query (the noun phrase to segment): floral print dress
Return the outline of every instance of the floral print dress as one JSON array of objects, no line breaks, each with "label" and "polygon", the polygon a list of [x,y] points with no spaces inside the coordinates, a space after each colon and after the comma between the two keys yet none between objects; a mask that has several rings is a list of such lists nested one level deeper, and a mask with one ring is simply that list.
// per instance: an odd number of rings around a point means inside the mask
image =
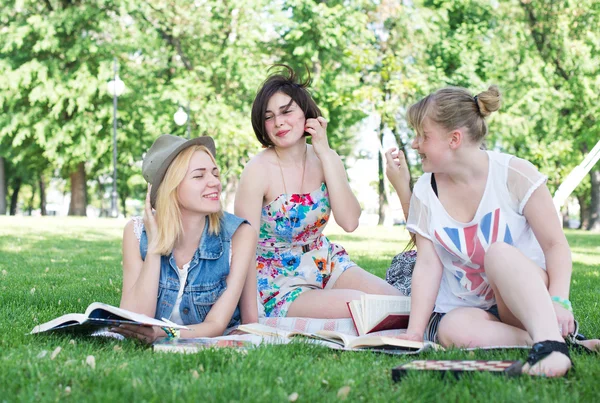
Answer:
[{"label": "floral print dress", "polygon": [[324,289],[331,288],[339,276],[348,268],[356,265],[341,246],[330,242],[322,233],[328,221],[331,209],[326,184],[322,183],[318,189],[306,194],[282,194],[262,208],[259,239],[256,256],[257,280],[259,297],[264,306],[266,317],[285,316],[291,303],[304,291],[312,289]]}]

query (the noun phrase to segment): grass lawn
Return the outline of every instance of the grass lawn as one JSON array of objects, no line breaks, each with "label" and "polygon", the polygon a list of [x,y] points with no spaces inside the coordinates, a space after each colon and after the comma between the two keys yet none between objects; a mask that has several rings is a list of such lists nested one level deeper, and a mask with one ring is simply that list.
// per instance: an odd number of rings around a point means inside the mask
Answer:
[{"label": "grass lawn", "polygon": [[[487,374],[475,374],[458,379],[442,379],[430,372],[411,375],[398,384],[391,381],[391,368],[416,357],[389,356],[368,352],[341,352],[299,342],[285,346],[265,346],[244,354],[229,350],[208,350],[194,355],[158,354],[131,341],[94,338],[71,338],[62,336],[26,336],[35,325],[69,312],[83,312],[89,303],[96,301],[119,305],[121,283],[121,234],[124,221],[84,219],[0,217],[0,401],[66,400],[81,401],[173,401],[177,400],[240,401],[287,401],[290,395],[297,393],[297,401],[335,401],[345,397],[348,401],[467,401],[597,401],[600,394],[600,356],[573,354],[576,371],[561,379],[534,379],[526,376],[508,379]],[[567,234],[573,252],[574,268],[571,298],[583,335],[600,337],[600,235],[570,230]],[[403,227],[364,227],[349,236],[334,228],[327,232],[332,239],[343,244],[357,264],[383,277],[392,257],[404,247],[407,235]],[[469,353],[449,351],[420,356],[431,359],[523,359],[526,351],[485,352]],[[95,367],[86,364],[86,357],[95,357]],[[52,359],[52,352],[61,347],[60,353]]]}]

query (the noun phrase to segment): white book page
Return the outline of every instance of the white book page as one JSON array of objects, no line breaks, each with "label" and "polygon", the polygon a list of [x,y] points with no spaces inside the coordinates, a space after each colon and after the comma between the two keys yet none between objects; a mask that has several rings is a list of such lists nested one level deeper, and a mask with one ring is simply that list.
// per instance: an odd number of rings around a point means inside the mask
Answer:
[{"label": "white book page", "polygon": [[298,334],[299,333],[290,332],[285,330],[272,327],[264,325],[257,323],[252,323],[238,326],[237,330],[252,334],[263,336],[287,338],[294,334]]},{"label": "white book page", "polygon": [[178,325],[172,322],[168,323],[145,315],[133,312],[106,304],[98,302],[93,302],[86,310],[85,314],[88,318],[92,312],[97,309],[104,310],[119,316],[123,318],[147,325],[154,326],[162,327],[166,326],[178,329],[187,329],[187,327],[185,326]]},{"label": "white book page", "polygon": [[30,334],[40,333],[51,329],[71,322],[76,323],[80,323],[84,322],[87,318],[85,314],[71,313],[73,314],[66,314],[52,320],[36,326],[33,329]]},{"label": "white book page", "polygon": [[330,340],[337,343],[340,340],[344,347],[347,347],[349,343],[350,343],[358,337],[354,336],[337,332],[324,330],[316,331],[317,336],[325,338],[326,340]]},{"label": "white book page", "polygon": [[364,304],[359,300],[354,300],[349,302],[349,305],[358,335],[361,335],[365,333],[364,317],[363,308]]},{"label": "white book page", "polygon": [[305,333],[313,334],[320,330],[336,331],[344,334],[357,335],[353,320],[351,318],[333,319],[307,318],[303,317],[269,317],[265,318],[259,318],[259,322],[260,324],[294,333]]},{"label": "white book page", "polygon": [[410,314],[410,297],[403,296],[371,295],[368,294],[360,296],[364,303],[365,317],[365,326],[368,330],[378,323],[386,316],[391,313],[401,314],[405,313]]}]

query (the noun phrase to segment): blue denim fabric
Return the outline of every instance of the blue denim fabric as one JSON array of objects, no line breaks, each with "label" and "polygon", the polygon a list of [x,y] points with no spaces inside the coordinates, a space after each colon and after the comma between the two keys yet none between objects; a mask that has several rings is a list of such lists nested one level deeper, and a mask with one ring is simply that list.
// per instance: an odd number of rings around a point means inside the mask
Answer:
[{"label": "blue denim fabric", "polygon": [[[247,221],[229,213],[224,212],[221,222],[221,230],[219,234],[208,234],[208,217],[200,243],[190,263],[187,280],[180,306],[180,315],[185,325],[191,325],[203,322],[211,308],[226,289],[226,280],[230,270],[230,260],[231,239],[238,227],[243,223]],[[161,266],[155,319],[170,318],[176,301],[180,285],[176,263],[172,252],[169,256],[161,255]],[[146,257],[148,245],[147,235],[144,228],[140,241],[140,251],[142,259]],[[234,312],[228,327],[239,325],[241,320],[239,305]]]}]

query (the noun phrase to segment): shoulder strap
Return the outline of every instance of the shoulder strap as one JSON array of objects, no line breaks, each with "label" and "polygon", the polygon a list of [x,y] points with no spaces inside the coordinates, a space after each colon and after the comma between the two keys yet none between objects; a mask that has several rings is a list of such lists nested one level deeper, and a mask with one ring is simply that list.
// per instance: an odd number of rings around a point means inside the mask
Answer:
[{"label": "shoulder strap", "polygon": [[434,173],[432,173],[431,176],[431,186],[436,196],[439,198],[438,193],[437,185]]}]

